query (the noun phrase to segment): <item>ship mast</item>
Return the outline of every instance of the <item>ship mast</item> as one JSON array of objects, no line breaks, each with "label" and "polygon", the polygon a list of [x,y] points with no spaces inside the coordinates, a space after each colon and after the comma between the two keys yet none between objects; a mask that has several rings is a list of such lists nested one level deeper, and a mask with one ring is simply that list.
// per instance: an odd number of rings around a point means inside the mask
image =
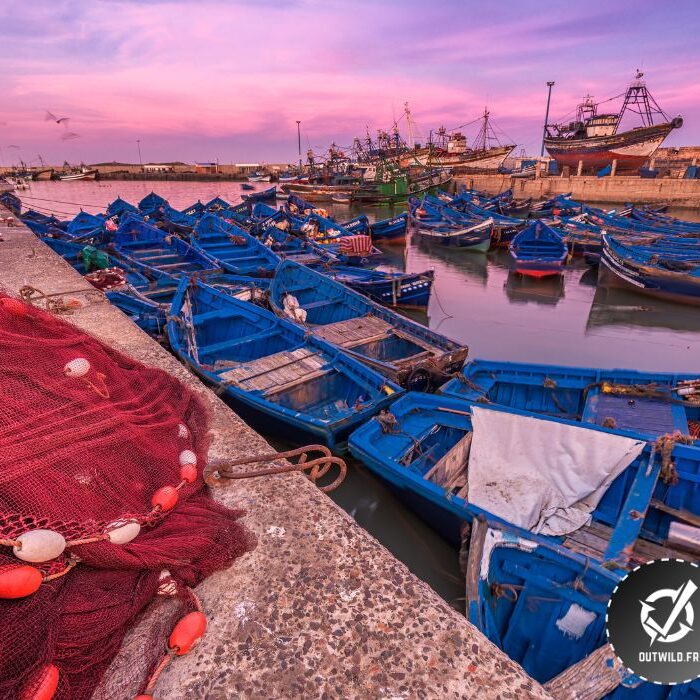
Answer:
[{"label": "ship mast", "polygon": [[411,113],[408,102],[404,102],[404,112],[406,117],[408,134],[408,146],[411,150],[414,148],[413,133],[412,126]]},{"label": "ship mast", "polygon": [[625,112],[629,109],[632,112],[640,116],[644,127],[653,126],[654,123],[653,118],[654,114],[661,116],[668,122],[669,118],[659,106],[649,92],[643,79],[643,73],[637,69],[634,79],[628,87],[622,107],[620,111],[615,133]]}]

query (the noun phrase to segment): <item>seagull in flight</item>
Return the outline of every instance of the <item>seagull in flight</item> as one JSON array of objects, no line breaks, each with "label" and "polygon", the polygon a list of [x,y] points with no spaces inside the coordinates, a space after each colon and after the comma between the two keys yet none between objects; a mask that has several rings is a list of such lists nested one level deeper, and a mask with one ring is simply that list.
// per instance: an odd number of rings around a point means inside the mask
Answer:
[{"label": "seagull in flight", "polygon": [[74,132],[66,132],[61,136],[61,140],[70,140],[81,137],[80,136],[80,135]]},{"label": "seagull in flight", "polygon": [[66,128],[69,121],[70,121],[70,117],[65,117],[57,118],[54,114],[47,110],[46,109],[45,120],[48,121],[53,121],[58,124],[62,124]]}]

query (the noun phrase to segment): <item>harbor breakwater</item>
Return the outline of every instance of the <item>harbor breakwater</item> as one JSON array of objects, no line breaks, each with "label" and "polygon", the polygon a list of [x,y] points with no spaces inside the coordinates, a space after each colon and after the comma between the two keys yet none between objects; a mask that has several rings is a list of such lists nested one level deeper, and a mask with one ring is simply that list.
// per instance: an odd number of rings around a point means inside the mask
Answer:
[{"label": "harbor breakwater", "polygon": [[465,175],[456,177],[455,181],[458,188],[463,186],[490,194],[497,194],[512,187],[516,199],[546,199],[559,194],[570,194],[574,200],[601,203],[667,204],[677,208],[700,209],[700,179],[661,178],[650,179],[633,176],[608,176],[604,177],[588,176],[548,176],[528,178],[519,178],[506,174],[494,174]]},{"label": "harbor breakwater", "polygon": [[[547,693],[515,664],[304,477],[296,473],[241,481],[213,492],[223,505],[246,510],[245,524],[258,538],[258,547],[227,570],[212,575],[196,589],[209,623],[206,634],[193,652],[172,662],[159,678],[155,696],[169,699],[242,697],[414,697],[547,698]],[[159,344],[152,340],[31,232],[20,223],[0,227],[0,286],[12,293],[28,283],[48,295],[65,295],[80,303],[65,319],[140,361],[173,374],[201,396],[212,411],[210,458],[234,458],[271,451],[269,445]],[[146,674],[146,645],[164,644],[180,611],[176,602],[162,597],[150,605],[140,622],[131,630],[93,698],[100,700],[135,697]],[[10,214],[0,207],[0,218]]]}]

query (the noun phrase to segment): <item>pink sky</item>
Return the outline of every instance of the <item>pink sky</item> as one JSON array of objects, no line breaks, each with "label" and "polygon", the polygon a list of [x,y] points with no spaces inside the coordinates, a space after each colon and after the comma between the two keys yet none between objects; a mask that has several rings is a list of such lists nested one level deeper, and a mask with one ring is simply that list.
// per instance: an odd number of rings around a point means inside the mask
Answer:
[{"label": "pink sky", "polygon": [[[487,104],[499,128],[529,153],[539,152],[547,80],[556,80],[551,117],[564,117],[587,91],[601,99],[621,92],[638,66],[645,71],[651,91],[667,113],[684,115],[687,125],[668,140],[676,144],[700,142],[700,84],[697,34],[700,7],[692,0],[682,0],[668,7],[646,0],[635,2],[544,3],[532,0],[469,2],[298,0],[202,1],[36,0],[0,7],[0,162],[34,161],[40,155],[48,162],[138,161],[136,139],[140,139],[144,160],[295,161],[296,157],[296,119],[302,120],[302,150],[310,145],[320,151],[334,141],[345,147],[366,129],[388,128],[408,100],[422,137],[442,124],[451,127],[473,120]],[[43,118],[46,110],[72,119],[67,129]],[[81,137],[62,141],[67,130]]]}]

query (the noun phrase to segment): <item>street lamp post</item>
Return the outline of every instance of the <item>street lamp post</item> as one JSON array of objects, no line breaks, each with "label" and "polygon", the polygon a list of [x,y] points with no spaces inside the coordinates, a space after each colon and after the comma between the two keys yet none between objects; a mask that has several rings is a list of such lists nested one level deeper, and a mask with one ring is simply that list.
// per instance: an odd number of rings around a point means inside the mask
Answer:
[{"label": "street lamp post", "polygon": [[138,150],[139,158],[139,162],[141,170],[143,171],[143,167],[141,151],[140,146],[140,138],[136,140]]},{"label": "street lamp post", "polygon": [[298,135],[298,145],[299,167],[299,173],[301,174],[302,167],[301,152],[300,126],[300,120],[296,120]]},{"label": "street lamp post", "polygon": [[545,119],[543,131],[543,137],[541,149],[541,157],[543,157],[545,148],[544,144],[544,140],[546,136],[550,105],[552,88],[556,83],[553,81],[547,81],[548,90],[548,94]]}]

